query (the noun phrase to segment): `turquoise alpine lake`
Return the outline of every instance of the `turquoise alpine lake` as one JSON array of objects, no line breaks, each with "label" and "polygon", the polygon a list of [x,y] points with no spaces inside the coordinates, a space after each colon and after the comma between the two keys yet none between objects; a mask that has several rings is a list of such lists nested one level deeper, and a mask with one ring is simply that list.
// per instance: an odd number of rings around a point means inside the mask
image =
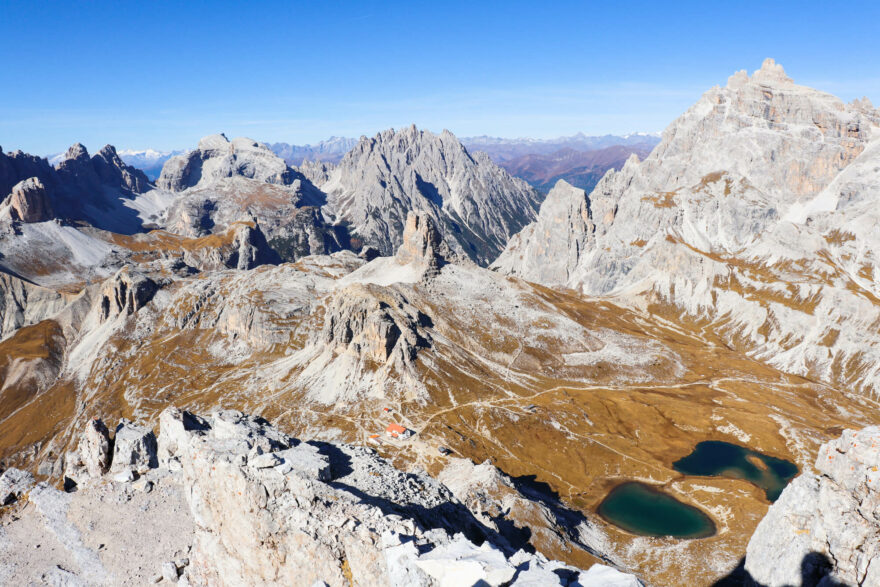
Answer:
[{"label": "turquoise alpine lake", "polygon": [[698,508],[688,505],[653,487],[639,482],[625,482],[613,488],[598,507],[598,514],[609,522],[631,533],[649,536],[668,536],[678,538],[703,538],[713,535],[716,529],[713,520]]},{"label": "turquoise alpine lake", "polygon": [[745,447],[721,441],[704,441],[697,444],[692,453],[672,464],[675,470],[687,475],[704,476],[720,476],[747,480],[764,490],[768,500],[774,502],[788,483],[798,472],[798,467],[789,461],[768,456]]}]

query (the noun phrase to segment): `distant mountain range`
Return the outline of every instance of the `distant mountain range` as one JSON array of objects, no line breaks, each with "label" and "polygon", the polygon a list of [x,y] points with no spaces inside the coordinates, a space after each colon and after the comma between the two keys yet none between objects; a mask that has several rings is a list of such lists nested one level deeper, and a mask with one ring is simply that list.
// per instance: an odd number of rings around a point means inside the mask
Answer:
[{"label": "distant mountain range", "polygon": [[529,155],[550,155],[563,149],[570,149],[583,152],[600,150],[615,146],[634,147],[654,146],[660,142],[661,133],[651,133],[640,132],[624,135],[612,135],[590,136],[580,133],[571,136],[548,139],[517,138],[513,139],[485,136],[465,137],[460,140],[469,150],[478,150],[486,152],[497,163],[502,164]]},{"label": "distant mountain range", "polygon": [[300,165],[306,160],[336,163],[358,143],[358,139],[335,136],[312,145],[294,145],[281,142],[268,145],[271,150],[289,165]]},{"label": "distant mountain range", "polygon": [[[579,133],[571,136],[547,139],[517,138],[513,139],[484,136],[467,137],[460,141],[468,150],[485,152],[497,164],[513,175],[522,178],[539,190],[549,191],[560,178],[575,186],[590,191],[609,169],[619,170],[632,153],[643,160],[660,140],[660,133],[634,133],[626,135],[589,136]],[[334,136],[314,144],[298,145],[282,142],[267,144],[269,148],[288,165],[299,166],[305,161],[336,163],[358,143],[358,139]],[[165,162],[173,156],[181,154],[182,150],[169,151],[124,149],[117,152],[125,163],[143,171],[152,182],[158,178]],[[48,156],[50,164],[55,165],[64,159],[64,153]]]},{"label": "distant mountain range", "polygon": [[[139,150],[127,149],[117,150],[118,155],[123,162],[140,170],[152,181],[155,181],[159,176],[165,162],[170,158],[183,152],[182,150],[166,151],[160,151],[152,149]],[[66,153],[55,153],[47,157],[50,165],[56,166],[66,158]]]},{"label": "distant mountain range", "polygon": [[463,138],[462,143],[471,151],[482,151],[487,153],[493,161],[513,175],[522,178],[541,191],[547,192],[561,179],[589,193],[609,169],[619,170],[633,153],[643,160],[660,141],[660,133],[636,133],[620,136],[616,135],[588,136],[581,132],[572,136],[553,139],[533,139],[527,138],[509,139],[484,136]]}]

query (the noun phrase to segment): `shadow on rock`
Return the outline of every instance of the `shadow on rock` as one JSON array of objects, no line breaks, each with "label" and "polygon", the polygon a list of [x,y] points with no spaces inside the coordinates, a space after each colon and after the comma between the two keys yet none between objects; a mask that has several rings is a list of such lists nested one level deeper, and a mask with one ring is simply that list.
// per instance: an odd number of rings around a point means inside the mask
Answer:
[{"label": "shadow on rock", "polygon": [[[800,580],[796,584],[802,587],[847,587],[847,583],[839,582],[829,575],[833,569],[833,564],[826,554],[813,551],[809,553],[802,559],[800,567]],[[767,587],[766,585],[755,580],[745,568],[745,558],[742,558],[735,569],[714,583],[712,587]]]},{"label": "shadow on rock", "polygon": [[[415,520],[423,530],[444,529],[451,535],[461,532],[474,543],[481,544],[488,539],[497,538],[496,533],[479,522],[470,511],[461,503],[453,500],[450,494],[448,499],[432,507],[427,507],[407,500],[407,496],[402,496],[400,502],[382,495],[373,495],[349,482],[346,478],[356,474],[351,462],[351,457],[331,443],[317,442],[309,442],[319,449],[320,453],[328,457],[331,471],[331,480],[328,484],[336,489],[350,493],[363,503],[376,507],[386,516],[395,515]],[[403,486],[424,484],[424,479],[417,475],[400,472],[404,477]]]}]

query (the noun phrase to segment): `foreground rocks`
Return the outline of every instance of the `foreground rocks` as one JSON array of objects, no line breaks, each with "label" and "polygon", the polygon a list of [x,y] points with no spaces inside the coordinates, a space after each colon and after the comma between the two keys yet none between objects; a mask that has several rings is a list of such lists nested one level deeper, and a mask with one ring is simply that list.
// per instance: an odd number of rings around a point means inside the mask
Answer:
[{"label": "foreground rocks", "polygon": [[[63,493],[43,482],[35,487],[15,518],[0,530],[0,582],[18,584],[37,581],[66,584],[140,584],[156,582],[196,585],[461,585],[641,585],[635,577],[598,564],[586,572],[514,547],[492,527],[484,524],[442,484],[427,475],[403,473],[366,447],[343,444],[300,441],[282,433],[263,419],[224,409],[204,418],[171,407],[161,414],[158,440],[149,429],[124,420],[117,426],[109,472],[80,485],[74,493]],[[86,427],[79,452],[95,471],[104,470],[106,427],[96,419]],[[24,479],[27,490],[34,485],[28,474],[9,470],[0,479],[0,489]],[[159,532],[166,534],[139,549],[131,543],[134,536],[147,539]],[[139,480],[130,484],[114,474],[120,467]],[[123,561],[119,556],[131,547],[135,551]],[[184,495],[187,507],[180,510]]]},{"label": "foreground rocks", "polygon": [[761,521],[748,545],[745,568],[755,582],[772,587],[792,584],[817,585],[880,585],[880,449],[880,427],[873,426],[860,431],[845,430],[843,436],[822,446],[816,461],[817,474],[805,473],[791,483]]},{"label": "foreground rocks", "polygon": [[[181,411],[170,411],[161,416],[170,433],[159,433],[163,454],[173,452],[183,465],[183,484],[190,488],[190,504],[197,528],[186,579],[193,584],[251,585],[256,584],[311,585],[320,580],[330,585],[348,585],[351,578],[364,585],[415,585],[508,584],[524,573],[541,578],[541,584],[572,584],[582,572],[524,551],[506,552],[503,544],[492,544],[492,531],[480,524],[446,487],[427,476],[402,473],[367,448],[341,444],[305,443],[281,434],[262,420],[231,411],[220,411],[202,422]],[[633,577],[627,577],[631,585],[639,584]]]}]

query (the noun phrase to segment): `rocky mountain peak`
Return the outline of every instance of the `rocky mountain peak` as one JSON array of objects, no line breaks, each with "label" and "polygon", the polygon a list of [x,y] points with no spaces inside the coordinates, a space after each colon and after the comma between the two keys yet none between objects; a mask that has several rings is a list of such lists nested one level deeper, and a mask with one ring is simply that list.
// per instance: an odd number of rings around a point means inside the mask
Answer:
[{"label": "rocky mountain peak", "polygon": [[239,176],[249,178],[268,183],[288,185],[301,176],[288,167],[286,163],[265,145],[248,138],[235,138],[230,141],[224,134],[216,134],[202,138],[195,150],[170,158],[164,165],[156,183],[158,187],[172,191],[180,191],[197,186],[204,186],[223,178]]},{"label": "rocky mountain peak", "polygon": [[107,144],[91,159],[91,164],[95,171],[101,184],[121,188],[130,193],[143,193],[152,188],[150,181],[142,171],[125,163],[119,156],[114,146]]},{"label": "rocky mountain peak", "polygon": [[518,276],[531,281],[553,284],[565,284],[576,270],[581,256],[585,253],[594,230],[590,202],[584,190],[577,188],[560,179],[542,203],[537,220],[512,238],[508,246],[490,268]]},{"label": "rocky mountain peak", "polygon": [[[510,237],[535,216],[541,196],[523,181],[512,177],[486,157],[472,157],[465,147],[448,131],[438,135],[413,126],[398,130],[388,129],[371,138],[364,138],[326,175],[327,179],[318,186],[327,193],[327,211],[351,227],[355,239],[376,247],[385,256],[391,256],[402,243],[405,219],[412,210],[422,210],[434,218],[436,227],[451,249],[485,266],[495,258]],[[321,174],[312,174],[317,180]]]},{"label": "rocky mountain peak", "polygon": [[77,142],[70,147],[67,151],[64,158],[66,160],[77,160],[86,161],[90,158],[87,150],[85,146]]},{"label": "rocky mountain peak", "polygon": [[782,65],[776,63],[773,58],[768,58],[763,61],[761,68],[755,71],[752,77],[752,81],[771,84],[774,83],[788,84],[790,85],[794,83],[792,79],[787,76]]},{"label": "rocky mountain peak", "polygon": [[201,151],[208,151],[218,149],[225,149],[229,144],[229,140],[224,133],[216,133],[218,134],[209,135],[202,138],[199,141],[197,149]]}]

